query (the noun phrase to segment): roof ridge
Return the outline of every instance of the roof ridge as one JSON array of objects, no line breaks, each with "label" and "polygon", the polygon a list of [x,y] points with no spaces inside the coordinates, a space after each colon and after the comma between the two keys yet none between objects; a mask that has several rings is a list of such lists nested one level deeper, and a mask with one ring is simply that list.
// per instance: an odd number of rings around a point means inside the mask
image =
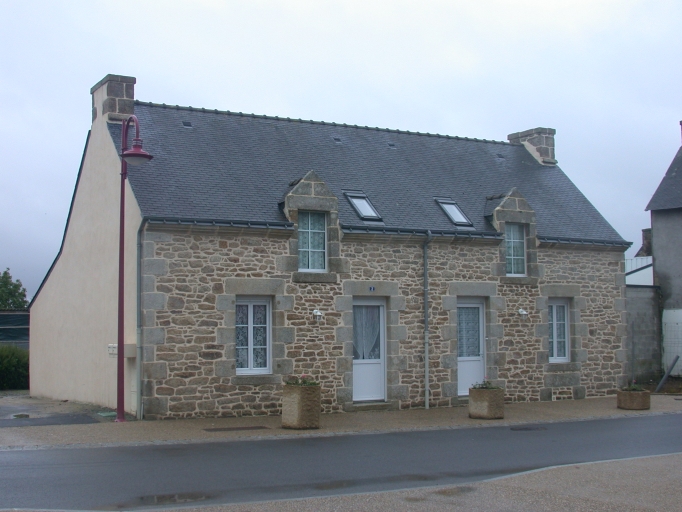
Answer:
[{"label": "roof ridge", "polygon": [[349,128],[363,129],[393,133],[459,140],[508,145],[519,145],[521,144],[505,141],[500,141],[489,139],[483,139],[459,136],[436,134],[397,129],[363,126],[332,122],[286,118],[282,117],[250,113],[236,112],[225,110],[198,108],[190,106],[170,105],[163,103],[146,102],[138,100],[134,100],[135,105],[141,105],[178,110],[184,110],[193,112],[208,113],[273,120],[277,121],[298,122],[310,124],[328,125]]}]

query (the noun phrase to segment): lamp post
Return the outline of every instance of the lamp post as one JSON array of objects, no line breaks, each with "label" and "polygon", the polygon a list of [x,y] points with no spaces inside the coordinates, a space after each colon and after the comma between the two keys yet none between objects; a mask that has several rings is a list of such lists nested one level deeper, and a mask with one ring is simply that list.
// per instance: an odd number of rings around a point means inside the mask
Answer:
[{"label": "lamp post", "polygon": [[[119,249],[118,316],[117,370],[117,413],[116,422],[125,422],[124,399],[124,281],[124,246],[125,224],[125,182],[127,178],[127,165],[140,165],[154,158],[142,149],[142,142],[139,131],[139,122],[136,115],[132,115],[122,122],[121,167],[120,212]],[[132,121],[135,126],[135,136],[132,142],[132,148],[128,149],[127,145],[129,125]]]}]

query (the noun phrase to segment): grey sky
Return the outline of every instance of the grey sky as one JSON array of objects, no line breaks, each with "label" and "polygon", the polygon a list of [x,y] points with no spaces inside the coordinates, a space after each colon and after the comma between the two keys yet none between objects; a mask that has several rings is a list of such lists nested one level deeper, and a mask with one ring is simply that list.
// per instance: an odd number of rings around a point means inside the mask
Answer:
[{"label": "grey sky", "polygon": [[0,271],[9,266],[14,278],[20,278],[32,296],[58,252],[91,115],[89,88],[108,73],[137,76],[136,99],[147,101],[500,140],[513,132],[540,126],[555,127],[558,164],[624,238],[639,246],[641,228],[649,227],[649,216],[643,210],[680,145],[679,121],[682,117],[682,4],[678,1],[427,1],[207,1],[0,1],[0,147],[3,157],[0,167]]}]

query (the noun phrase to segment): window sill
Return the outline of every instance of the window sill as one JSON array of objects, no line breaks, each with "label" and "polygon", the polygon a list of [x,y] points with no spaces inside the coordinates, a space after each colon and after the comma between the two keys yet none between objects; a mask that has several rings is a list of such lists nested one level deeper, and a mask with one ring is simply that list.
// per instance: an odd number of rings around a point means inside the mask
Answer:
[{"label": "window sill", "polygon": [[557,361],[555,362],[551,361],[544,366],[544,371],[548,373],[573,372],[577,372],[581,370],[581,363],[577,362],[570,362],[562,361],[564,362]]},{"label": "window sill", "polygon": [[294,272],[292,276],[292,281],[298,283],[337,283],[337,273],[315,272],[302,272]]},{"label": "window sill", "polygon": [[503,284],[522,285],[537,286],[539,281],[538,277],[526,277],[520,276],[516,277],[512,276],[501,276],[500,279],[500,283]]},{"label": "window sill", "polygon": [[234,385],[264,385],[281,384],[282,380],[280,375],[264,374],[257,374],[245,375],[237,375],[231,378],[231,383]]}]

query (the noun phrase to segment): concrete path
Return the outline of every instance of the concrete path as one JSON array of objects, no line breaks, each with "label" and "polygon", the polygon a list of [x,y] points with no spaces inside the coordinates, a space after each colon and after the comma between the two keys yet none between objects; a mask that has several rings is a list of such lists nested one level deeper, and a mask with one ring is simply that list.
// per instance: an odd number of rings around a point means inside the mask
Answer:
[{"label": "concrete path", "polygon": [[0,450],[76,446],[104,446],[215,441],[224,441],[285,436],[326,436],[351,433],[386,432],[511,425],[659,414],[682,413],[682,396],[652,395],[652,408],[648,411],[626,411],[617,409],[615,397],[596,398],[572,401],[522,403],[505,405],[505,420],[475,420],[468,418],[467,407],[353,413],[322,415],[322,429],[299,431],[282,429],[280,416],[154,421],[133,421],[115,424],[112,419],[97,416],[95,412],[105,410],[90,405],[67,403],[56,406],[54,401],[30,398],[25,394],[0,396],[0,418],[5,418],[3,408],[10,405],[16,407],[23,401],[45,402],[43,410],[55,409],[60,413],[83,413],[83,408],[98,419],[98,423],[77,425],[25,426],[0,428]]}]

